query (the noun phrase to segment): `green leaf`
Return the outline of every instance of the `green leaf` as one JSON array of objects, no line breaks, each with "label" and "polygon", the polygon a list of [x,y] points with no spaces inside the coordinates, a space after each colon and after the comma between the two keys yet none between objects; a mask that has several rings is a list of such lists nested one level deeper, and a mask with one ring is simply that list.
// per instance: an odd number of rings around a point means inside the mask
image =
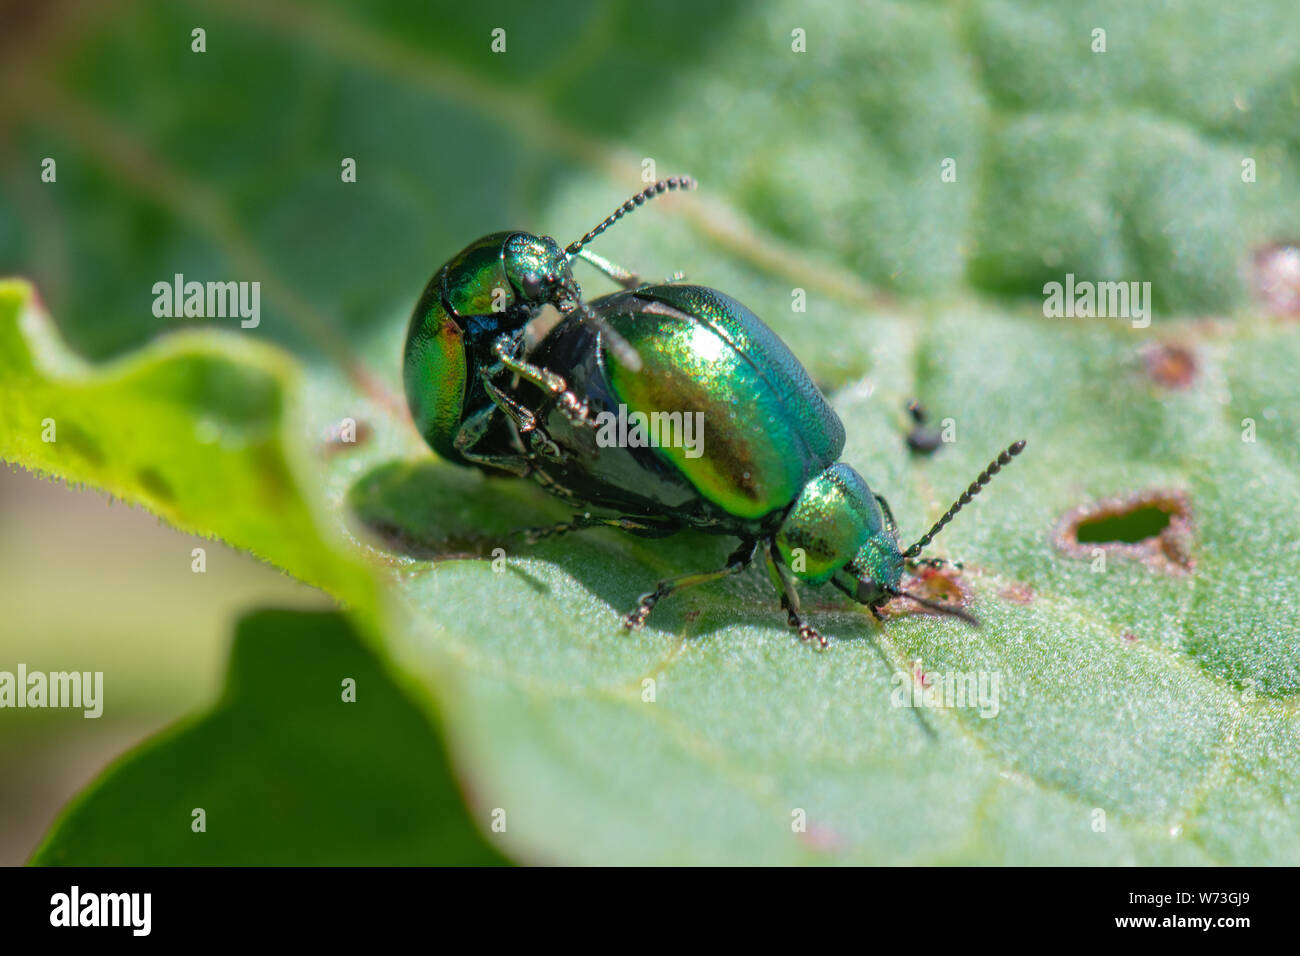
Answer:
[{"label": "green leaf", "polygon": [[30,289],[21,282],[0,282],[0,367],[6,384],[0,414],[0,458],[68,480],[90,484],[121,498],[143,504],[182,530],[219,537],[365,608],[374,599],[373,584],[340,549],[336,530],[320,527],[313,513],[319,490],[295,475],[294,459],[302,457],[302,436],[285,434],[283,419],[297,383],[298,370],[286,355],[256,343],[197,330],[173,336],[118,362],[93,370],[65,349],[42,311],[29,307]]},{"label": "green leaf", "polygon": [[[441,742],[424,714],[414,708],[338,614],[265,611],[246,616],[238,626],[225,692],[213,710],[159,735],[124,756],[66,810],[31,861],[39,865],[493,865],[505,862],[467,818]],[[345,680],[354,681],[355,699],[343,701]]]},{"label": "green leaf", "polygon": [[[182,527],[216,533],[347,599],[358,624],[444,725],[478,814],[507,810],[506,844],[520,860],[595,862],[1293,862],[1298,856],[1300,625],[1291,584],[1299,490],[1293,379],[1298,331],[1249,301],[1254,249],[1292,236],[1300,199],[1298,22],[1282,0],[1243,7],[987,2],[952,4],[690,5],[646,19],[634,5],[506,7],[487,19],[432,16],[423,5],[185,5],[100,22],[56,69],[37,70],[21,89],[23,183],[45,155],[61,156],[58,189],[23,185],[9,202],[23,224],[0,242],[42,285],[71,342],[94,356],[118,355],[174,322],[149,318],[147,289],[175,273],[264,282],[264,323],[250,332],[166,340],[124,366],[154,376],[144,391],[118,367],[67,372],[30,311],[25,335],[0,323],[0,456],[139,499]],[[696,536],[647,542],[600,531],[524,549],[511,530],[565,517],[560,506],[527,483],[487,479],[434,460],[395,403],[403,323],[426,275],[474,236],[512,226],[575,238],[633,190],[645,160],[701,178],[699,196],[659,201],[604,237],[601,252],[652,277],[676,271],[737,296],[766,319],[826,387],[850,434],[844,457],[889,499],[907,537],[919,535],[1007,442],[1025,436],[1030,447],[938,540],[936,553],[958,560],[982,629],[899,612],[883,626],[828,593],[808,592],[814,620],[835,639],[824,655],[798,645],[760,574],[665,601],[642,633],[623,634],[617,619],[657,578],[721,563],[727,544]],[[1106,565],[1056,539],[1076,508],[1140,496],[1187,505],[1190,530],[1161,539],[1161,561],[1102,545]],[[1151,281],[1156,318],[1146,331],[1118,319],[1044,319],[1043,283],[1078,278]],[[999,712],[893,707],[913,673],[999,675]],[[908,455],[903,403],[914,395],[957,432],[931,459]],[[191,440],[199,413],[226,423],[237,437],[250,419],[267,429],[264,455]],[[192,366],[216,365],[236,384],[187,398]],[[365,426],[357,446],[320,445],[345,417]],[[47,411],[74,425],[73,439],[37,444]],[[196,11],[209,26],[209,53],[187,52]],[[498,22],[509,31],[509,54],[491,54],[488,33]],[[358,182],[338,181],[341,157],[358,158]],[[247,338],[273,338],[297,355],[248,347]],[[788,311],[793,287],[807,291],[807,313]],[[790,51],[793,28],[807,29],[808,53]],[[1091,52],[1095,28],[1107,29],[1107,53]],[[76,425],[102,455],[79,454]],[[956,160],[956,183],[940,180],[943,159]]]}]

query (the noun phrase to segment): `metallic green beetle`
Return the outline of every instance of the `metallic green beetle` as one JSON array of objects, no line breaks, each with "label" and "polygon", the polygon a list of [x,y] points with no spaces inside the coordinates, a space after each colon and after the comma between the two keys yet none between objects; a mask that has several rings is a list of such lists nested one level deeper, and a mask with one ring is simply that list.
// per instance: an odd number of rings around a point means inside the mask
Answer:
[{"label": "metallic green beetle", "polygon": [[[814,586],[830,583],[880,616],[880,605],[901,594],[904,568],[1025,444],[1017,442],[997,456],[925,536],[904,550],[889,506],[852,467],[838,461],[845,442],[844,426],[789,349],[751,310],[718,290],[676,282],[642,286],[632,273],[583,252],[586,243],[662,187],[645,190],[564,251],[552,239],[499,233],[473,245],[439,272],[443,289],[473,287],[479,292],[503,276],[526,302],[534,302],[518,261],[505,261],[510,242],[527,252],[522,269],[541,276],[531,287],[565,314],[528,347],[540,306],[497,320],[458,321],[457,302],[443,293],[440,309],[430,309],[427,290],[408,333],[406,380],[415,420],[433,448],[456,462],[528,477],[575,506],[573,521],[529,532],[533,539],[589,527],[610,526],[648,537],[690,528],[741,540],[723,568],[662,581],[623,619],[627,627],[640,627],[659,601],[674,591],[747,569],[760,547],[790,624],[802,639],[827,643],[802,615],[795,580]],[[567,265],[576,255],[591,260],[626,288],[584,305]],[[472,281],[461,281],[460,273],[493,248],[503,250],[501,266],[474,265]],[[927,607],[974,622],[963,610],[905,594]]]}]

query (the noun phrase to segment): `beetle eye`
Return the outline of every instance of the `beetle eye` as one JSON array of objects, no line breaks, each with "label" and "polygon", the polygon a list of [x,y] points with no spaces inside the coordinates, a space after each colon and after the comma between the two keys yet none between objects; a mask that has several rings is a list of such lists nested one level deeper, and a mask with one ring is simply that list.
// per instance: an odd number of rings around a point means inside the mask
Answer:
[{"label": "beetle eye", "polygon": [[521,282],[522,291],[525,298],[531,300],[536,300],[542,297],[544,285],[543,278],[534,273],[527,273],[522,277]]},{"label": "beetle eye", "polygon": [[856,589],[856,599],[859,603],[866,604],[871,604],[878,600],[883,594],[875,581],[869,578],[859,578]]}]

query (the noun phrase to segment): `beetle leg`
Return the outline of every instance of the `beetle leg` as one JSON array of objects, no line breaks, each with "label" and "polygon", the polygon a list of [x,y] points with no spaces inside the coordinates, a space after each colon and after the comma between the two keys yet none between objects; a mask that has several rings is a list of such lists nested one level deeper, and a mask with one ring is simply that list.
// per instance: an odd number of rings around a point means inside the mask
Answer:
[{"label": "beetle leg", "polygon": [[796,632],[801,640],[806,642],[816,639],[822,649],[828,645],[827,639],[803,618],[795,582],[792,575],[781,560],[771,540],[765,543],[769,573],[780,595],[782,608],[786,610],[789,624]]},{"label": "beetle leg", "polygon": [[529,409],[508,395],[499,387],[490,381],[484,379],[483,384],[486,392],[495,405],[509,417],[520,433],[528,433],[538,429],[539,425],[536,415]]},{"label": "beetle leg", "polygon": [[574,515],[573,521],[559,523],[554,525],[522,529],[518,533],[523,534],[529,543],[536,543],[545,538],[594,527],[611,527],[634,533],[650,531],[662,533],[662,526],[643,522],[627,517],[599,517],[588,514]]},{"label": "beetle leg", "polygon": [[520,477],[526,477],[532,469],[531,463],[521,454],[483,453],[473,450],[488,431],[497,412],[496,407],[484,409],[468,417],[462,424],[454,440],[454,446],[459,454],[468,461],[491,468],[509,472]]},{"label": "beetle leg", "polygon": [[590,264],[628,291],[632,291],[640,287],[642,283],[638,274],[614,263],[584,247],[576,255]]},{"label": "beetle leg", "polygon": [[[494,345],[494,355],[504,368],[553,396],[560,410],[573,425],[589,424],[589,407],[570,390],[564,378],[553,372],[515,357],[509,353],[509,336],[501,336]],[[485,378],[485,385],[491,384]]]},{"label": "beetle leg", "polygon": [[[627,291],[635,291],[644,284],[639,275],[587,249],[583,249],[577,253],[578,257],[582,258],[620,285]],[[685,273],[681,271],[675,271],[663,280],[668,284],[686,281]]]},{"label": "beetle leg", "polygon": [[571,522],[563,522],[548,526],[526,528],[516,532],[523,535],[529,544],[535,544],[543,539],[599,525],[601,523],[588,516],[576,515]]},{"label": "beetle leg", "polygon": [[658,582],[655,590],[641,596],[637,608],[625,615],[623,621],[625,628],[636,629],[642,626],[652,610],[660,600],[681,589],[717,580],[741,572],[751,565],[756,548],[756,540],[746,538],[735,551],[729,556],[725,567],[714,571],[694,573]]},{"label": "beetle leg", "polygon": [[535,413],[508,395],[496,385],[485,379],[483,383],[485,390],[495,405],[510,418],[520,435],[527,437],[530,451],[554,461],[561,461],[564,456],[561,450],[542,429]]}]

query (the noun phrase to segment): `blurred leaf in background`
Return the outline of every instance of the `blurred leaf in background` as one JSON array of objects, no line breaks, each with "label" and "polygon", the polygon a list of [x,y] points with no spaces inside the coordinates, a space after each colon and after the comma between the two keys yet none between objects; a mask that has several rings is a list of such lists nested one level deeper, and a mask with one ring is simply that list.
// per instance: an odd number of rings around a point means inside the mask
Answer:
[{"label": "blurred leaf in background", "polygon": [[495,865],[504,862],[472,825],[451,779],[444,749],[423,714],[393,685],[339,614],[263,611],[244,618],[236,636],[226,688],[216,708],[148,743],[112,769],[65,813],[32,861],[42,865]]},{"label": "blurred leaf in background", "polygon": [[[264,320],[257,329],[183,338],[95,374],[67,356],[19,285],[5,287],[3,457],[139,500],[185,529],[216,534],[335,594],[415,699],[441,715],[460,777],[472,779],[471,814],[507,808],[506,845],[517,859],[587,862],[1295,862],[1300,841],[1296,692],[1300,692],[1300,621],[1287,570],[1297,558],[1296,329],[1269,290],[1286,292],[1300,203],[1300,24],[1288,2],[1151,6],[1012,2],[722,5],[520,4],[473,10],[416,3],[236,3],[49,5],[15,19],[5,48],[0,265],[35,279],[67,342],[93,360],[119,357],[180,322],[152,317],[152,285],[173,277],[262,282]],[[689,171],[704,183],[700,196],[666,201],[604,237],[601,251],[652,278],[678,270],[747,302],[787,340],[829,393],[850,434],[844,457],[890,500],[906,535],[918,534],[1008,440],[1029,437],[1030,451],[939,542],[965,571],[935,585],[969,591],[985,627],[974,633],[947,621],[895,614],[883,629],[831,596],[809,595],[833,648],[820,657],[793,641],[759,575],[666,603],[642,634],[623,635],[616,616],[658,577],[720,561],[726,546],[696,537],[644,543],[604,532],[524,550],[508,531],[564,515],[532,486],[482,478],[431,459],[396,401],[403,322],[429,273],[473,237],[511,226],[574,239],[638,186],[650,160],[659,176]],[[1045,319],[1042,286],[1065,278],[1151,282],[1156,320],[1144,331],[1121,319]],[[1077,509],[1105,501],[1165,501],[1165,527],[1139,553],[1102,541],[1103,573],[1087,547],[1070,547]],[[999,674],[998,715],[892,707],[899,675]],[[914,395],[957,432],[931,460],[908,454],[902,406]],[[34,439],[48,406],[101,453]],[[324,439],[350,417],[366,439],[342,450]],[[57,159],[57,183],[40,180],[45,157]],[[507,548],[504,574],[484,558]]]},{"label": "blurred leaf in background", "polygon": [[[11,865],[25,861],[61,806],[125,748],[173,721],[212,702],[218,695],[236,619],[248,608],[267,604],[317,610],[330,603],[322,594],[221,543],[175,532],[145,510],[107,501],[96,492],[0,470],[0,572],[3,618],[0,622],[0,669],[12,672],[19,661],[33,670],[103,672],[107,703],[99,718],[85,719],[80,710],[5,710],[0,726],[0,864]],[[194,548],[204,549],[204,573],[193,572]]]}]

